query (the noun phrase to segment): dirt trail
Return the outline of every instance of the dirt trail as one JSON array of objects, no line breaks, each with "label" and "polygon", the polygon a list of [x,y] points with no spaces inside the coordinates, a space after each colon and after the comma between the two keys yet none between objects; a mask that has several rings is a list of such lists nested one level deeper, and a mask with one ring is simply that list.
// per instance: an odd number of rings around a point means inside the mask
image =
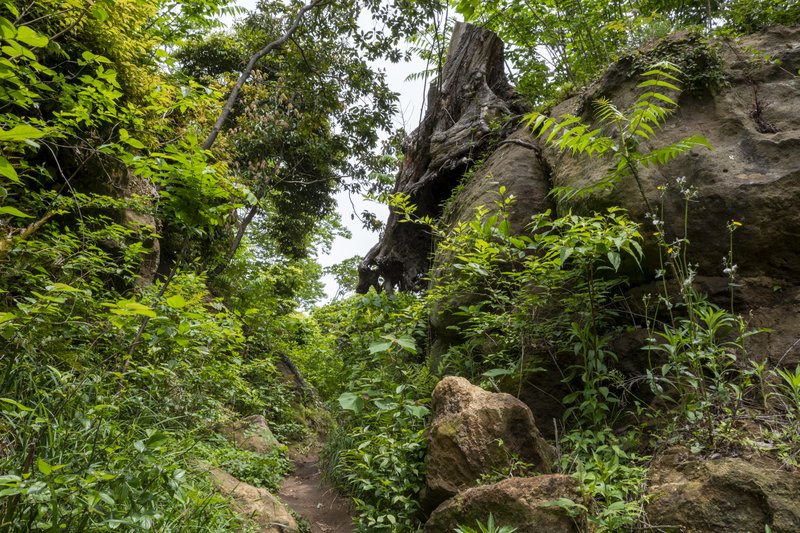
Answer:
[{"label": "dirt trail", "polygon": [[310,522],[313,533],[352,533],[352,517],[348,499],[340,495],[330,484],[323,480],[318,465],[319,458],[317,449],[301,454],[295,451],[289,453],[295,465],[295,469],[292,475],[284,479],[279,496],[287,504],[296,512]]}]

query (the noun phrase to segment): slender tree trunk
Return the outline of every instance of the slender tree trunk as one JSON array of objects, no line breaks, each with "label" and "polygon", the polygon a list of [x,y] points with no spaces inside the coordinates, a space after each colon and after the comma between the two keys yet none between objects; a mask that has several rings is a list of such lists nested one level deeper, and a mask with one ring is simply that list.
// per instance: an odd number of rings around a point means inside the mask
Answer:
[{"label": "slender tree trunk", "polygon": [[258,61],[275,49],[286,43],[294,34],[299,27],[305,14],[309,11],[325,3],[324,0],[315,0],[305,5],[299,10],[290,26],[282,36],[268,44],[252,56],[247,65],[241,74],[230,94],[222,111],[211,131],[203,144],[203,149],[208,149],[212,146],[221,130],[228,118],[238,98],[240,91],[249,78]]},{"label": "slender tree trunk", "polygon": [[[297,13],[291,24],[281,37],[269,43],[251,57],[232,90],[216,122],[202,145],[203,149],[208,150],[213,145],[227,120],[239,96],[240,91],[249,78],[259,60],[288,41],[298,29],[305,14],[309,11],[324,4],[328,0],[313,0],[308,4],[304,5]],[[124,373],[140,342],[149,320],[148,316],[143,318],[135,337],[128,350],[128,357],[123,360],[121,367]],[[163,296],[184,258],[189,242],[188,235],[182,247],[181,255],[170,270],[156,298],[157,301]],[[247,226],[257,212],[257,204],[251,208],[240,227],[233,245],[226,257],[232,257],[240,243]],[[220,269],[225,267],[223,262]]]}]

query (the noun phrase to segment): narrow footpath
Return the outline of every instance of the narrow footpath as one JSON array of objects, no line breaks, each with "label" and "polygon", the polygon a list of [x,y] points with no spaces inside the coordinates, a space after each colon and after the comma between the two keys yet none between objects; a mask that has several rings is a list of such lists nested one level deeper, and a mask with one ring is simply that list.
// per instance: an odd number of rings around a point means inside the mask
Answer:
[{"label": "narrow footpath", "polygon": [[304,453],[295,450],[289,453],[295,465],[294,473],[283,480],[279,497],[297,513],[310,522],[312,533],[349,533],[353,532],[352,523],[352,516],[348,499],[338,494],[335,488],[323,479],[318,466],[319,460],[318,450],[313,449]]}]

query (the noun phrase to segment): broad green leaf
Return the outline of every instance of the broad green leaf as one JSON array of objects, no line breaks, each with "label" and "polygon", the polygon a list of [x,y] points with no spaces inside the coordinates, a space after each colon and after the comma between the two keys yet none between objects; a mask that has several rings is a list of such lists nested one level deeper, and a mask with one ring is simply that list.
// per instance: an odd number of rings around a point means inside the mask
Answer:
[{"label": "broad green leaf", "polygon": [[16,28],[13,23],[4,17],[0,17],[0,33],[3,39],[14,39],[17,33]]},{"label": "broad green leaf", "polygon": [[107,10],[102,7],[98,2],[91,8],[90,12],[91,16],[100,22],[105,22],[109,17]]},{"label": "broad green leaf", "polygon": [[616,272],[619,268],[621,263],[621,258],[619,253],[615,251],[609,251],[606,256]]},{"label": "broad green leaf", "polygon": [[514,370],[506,368],[494,368],[481,374],[486,377],[493,378],[501,376],[512,375],[514,372]]},{"label": "broad green leaf", "polygon": [[399,345],[407,351],[416,354],[417,352],[416,344],[413,338],[407,335],[405,335],[397,339],[397,344]]},{"label": "broad green leaf", "polygon": [[427,407],[419,405],[406,405],[405,410],[412,416],[416,418],[424,418],[429,415],[429,410]]},{"label": "broad green leaf", "polygon": [[43,47],[48,44],[49,40],[46,36],[40,34],[34,30],[27,26],[18,27],[16,39],[29,45],[35,47]]},{"label": "broad green leaf", "polygon": [[20,184],[21,182],[16,171],[9,161],[4,157],[0,156],[0,174],[15,183]]},{"label": "broad green leaf", "polygon": [[178,309],[185,307],[187,303],[183,296],[179,295],[175,295],[165,299],[168,306],[173,308]]},{"label": "broad green leaf", "polygon": [[11,130],[4,131],[0,131],[0,141],[4,141],[23,142],[30,139],[37,139],[42,137],[46,134],[44,132],[32,126],[26,124],[22,124],[13,127]]},{"label": "broad green leaf", "polygon": [[370,345],[369,350],[369,354],[373,354],[386,351],[390,349],[392,345],[391,341],[387,342],[380,342]]},{"label": "broad green leaf", "polygon": [[361,411],[364,406],[364,402],[362,398],[358,395],[354,393],[350,392],[345,392],[338,397],[338,401],[342,409],[350,411],[357,413]]},{"label": "broad green leaf", "polygon": [[124,140],[125,143],[134,148],[140,149],[144,149],[144,144],[140,141],[134,138],[130,137]]},{"label": "broad green leaf", "polygon": [[53,470],[51,465],[41,458],[37,458],[37,467],[40,472],[45,475],[50,475]]},{"label": "broad green leaf", "polygon": [[81,290],[73,287],[69,285],[62,283],[55,283],[49,286],[48,285],[48,290],[56,292],[82,292]]},{"label": "broad green leaf", "polygon": [[0,215],[8,215],[20,218],[33,218],[32,216],[25,213],[13,207],[7,206],[3,206],[5,207],[0,207]]},{"label": "broad green leaf", "polygon": [[[101,55],[95,54],[89,51],[85,51],[81,54],[83,59],[88,62],[108,63],[112,62],[109,59]],[[108,71],[112,73],[115,71]]]},{"label": "broad green leaf", "polygon": [[147,438],[146,444],[148,448],[153,449],[157,449],[163,446],[168,440],[168,435],[162,432],[156,431]]},{"label": "broad green leaf", "polygon": [[157,315],[152,309],[138,302],[127,300],[122,300],[116,303],[120,311],[127,312],[131,314],[135,314],[155,318]]}]

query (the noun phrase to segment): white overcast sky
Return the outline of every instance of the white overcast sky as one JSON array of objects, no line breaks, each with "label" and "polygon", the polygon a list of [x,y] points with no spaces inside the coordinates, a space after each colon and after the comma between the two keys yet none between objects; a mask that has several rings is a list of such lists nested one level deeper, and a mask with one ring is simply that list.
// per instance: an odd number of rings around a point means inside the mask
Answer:
[{"label": "white overcast sky", "polygon": [[[385,221],[388,216],[388,209],[384,206],[356,197],[348,198],[347,194],[337,195],[338,210],[343,223],[352,233],[352,239],[337,238],[329,254],[318,253],[318,260],[323,267],[336,264],[355,255],[364,256],[378,240],[378,234],[363,229],[359,218],[351,219],[351,213],[359,214],[366,209],[376,212],[381,220]],[[385,61],[375,62],[374,66],[386,72],[388,85],[394,92],[399,93],[399,108],[401,112],[395,119],[396,125],[404,125],[408,132],[413,131],[419,123],[420,109],[423,104],[427,90],[422,79],[414,81],[405,81],[409,75],[424,70],[426,65],[424,61],[417,59],[407,63],[393,64]],[[328,298],[332,297],[337,289],[332,277],[327,276],[323,279]],[[236,4],[248,10],[254,10],[257,0],[238,0]],[[360,22],[362,27],[371,29],[371,18],[365,15]]]}]

